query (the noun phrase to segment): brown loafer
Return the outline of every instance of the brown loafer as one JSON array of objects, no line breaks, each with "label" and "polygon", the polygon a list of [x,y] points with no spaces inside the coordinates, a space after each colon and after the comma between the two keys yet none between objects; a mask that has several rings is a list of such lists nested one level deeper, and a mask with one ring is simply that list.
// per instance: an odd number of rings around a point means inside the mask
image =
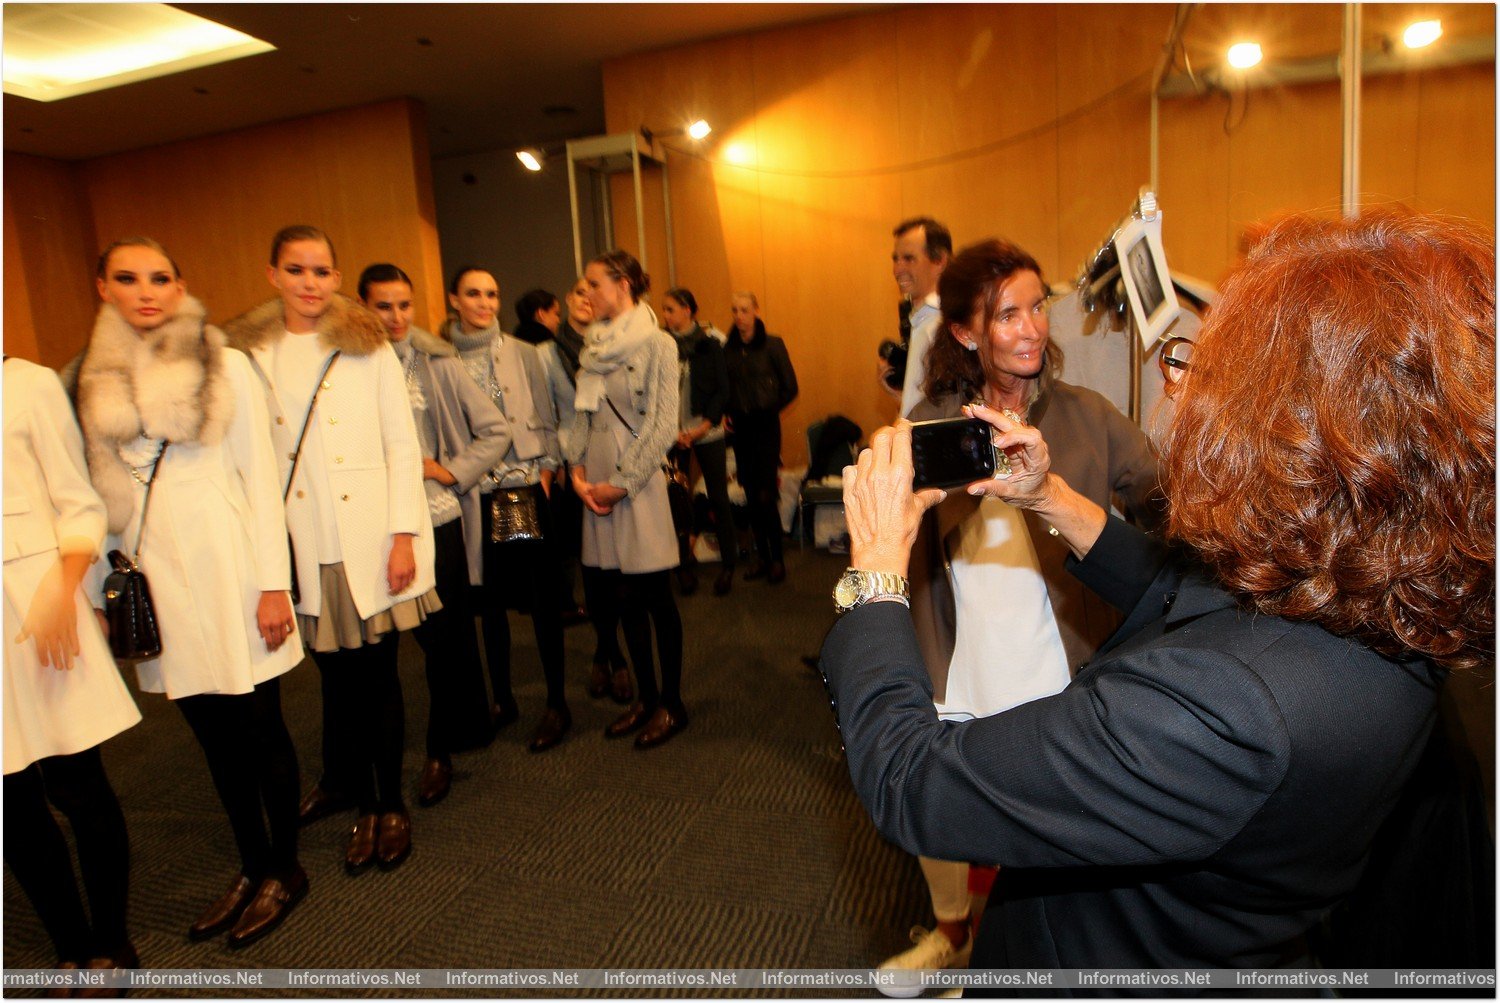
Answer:
[{"label": "brown loafer", "polygon": [[567,708],[557,709],[549,707],[545,712],[532,738],[528,744],[528,751],[535,753],[544,752],[558,745],[571,727],[572,721],[570,712]]},{"label": "brown loafer", "polygon": [[338,794],[329,793],[318,784],[306,793],[299,804],[298,815],[299,825],[304,826],[329,816],[355,807],[353,800]]},{"label": "brown loafer", "polygon": [[[53,986],[44,990],[43,997],[57,999],[73,998],[76,991],[74,987],[68,986]],[[77,971],[81,968],[78,962],[64,959],[53,966],[55,971],[62,972],[72,972]]]},{"label": "brown loafer", "polygon": [[376,856],[382,870],[393,870],[404,862],[411,853],[411,824],[409,814],[403,810],[383,813],[379,818],[379,827]]},{"label": "brown loafer", "polygon": [[190,940],[199,941],[213,937],[231,928],[252,900],[258,883],[241,873],[223,896],[211,903],[190,928],[188,934]]},{"label": "brown loafer", "polygon": [[622,661],[615,665],[612,672],[611,683],[612,697],[615,703],[623,705],[630,704],[635,695],[631,675],[627,665]]},{"label": "brown loafer", "polygon": [[[95,971],[109,971],[117,975],[128,969],[137,969],[141,966],[139,956],[133,944],[128,941],[110,955],[90,959],[83,967]],[[92,986],[75,989],[71,995],[75,998],[117,998],[125,996],[129,990],[123,987]]]},{"label": "brown loafer", "polygon": [[642,703],[638,701],[631,704],[624,713],[605,728],[605,737],[614,738],[622,737],[635,731],[643,726],[651,716],[653,709],[647,707]]},{"label": "brown loafer", "polygon": [[351,831],[345,859],[345,870],[352,875],[358,875],[368,869],[374,861],[376,850],[376,832],[380,818],[375,814],[367,814],[359,817]]},{"label": "brown loafer", "polygon": [[673,710],[663,706],[657,709],[641,733],[636,737],[635,746],[639,749],[649,749],[663,744],[687,727],[688,719],[684,709],[680,708]]},{"label": "brown loafer", "polygon": [[606,663],[594,662],[591,666],[587,692],[590,698],[602,698],[610,692],[610,672],[609,667]]},{"label": "brown loafer", "polygon": [[418,804],[424,807],[430,807],[442,801],[448,794],[451,788],[452,768],[451,763],[432,757],[425,762],[418,782]]},{"label": "brown loafer", "polygon": [[308,880],[305,871],[299,866],[286,878],[267,878],[261,882],[254,898],[231,930],[226,941],[230,948],[243,948],[275,930],[307,892]]}]

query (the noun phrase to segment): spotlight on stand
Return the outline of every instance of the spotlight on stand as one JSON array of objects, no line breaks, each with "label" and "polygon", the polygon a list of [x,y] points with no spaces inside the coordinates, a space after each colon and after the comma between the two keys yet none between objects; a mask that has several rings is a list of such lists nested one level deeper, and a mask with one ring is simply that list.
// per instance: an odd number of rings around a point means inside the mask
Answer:
[{"label": "spotlight on stand", "polygon": [[1413,49],[1421,48],[1431,44],[1441,37],[1442,33],[1441,20],[1425,20],[1412,23],[1404,30],[1403,41],[1407,47]]},{"label": "spotlight on stand", "polygon": [[533,172],[538,172],[542,170],[542,165],[545,159],[545,154],[539,148],[526,148],[516,151],[516,157],[527,170]]},{"label": "spotlight on stand", "polygon": [[1245,70],[1255,66],[1261,62],[1263,57],[1261,46],[1257,43],[1251,42],[1240,42],[1231,46],[1227,53],[1227,61],[1233,69]]}]

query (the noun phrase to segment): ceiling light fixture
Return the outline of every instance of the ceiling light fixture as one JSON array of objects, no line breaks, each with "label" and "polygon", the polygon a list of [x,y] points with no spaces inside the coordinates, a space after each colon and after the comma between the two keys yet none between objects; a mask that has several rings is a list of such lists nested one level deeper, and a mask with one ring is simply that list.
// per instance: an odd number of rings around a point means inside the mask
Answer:
[{"label": "ceiling light fixture", "polygon": [[700,119],[692,123],[687,129],[687,134],[694,140],[701,140],[711,133],[712,128],[706,120]]},{"label": "ceiling light fixture", "polygon": [[1409,25],[1404,31],[1403,40],[1406,46],[1413,49],[1421,48],[1431,44],[1442,36],[1442,26],[1440,20],[1433,19],[1415,22]]},{"label": "ceiling light fixture", "polygon": [[1227,60],[1230,66],[1239,70],[1246,70],[1260,63],[1263,57],[1261,46],[1257,43],[1251,42],[1240,42],[1231,46],[1227,53]]},{"label": "ceiling light fixture", "polygon": [[274,50],[273,45],[213,21],[161,3],[12,3],[4,5],[3,92],[45,103]]},{"label": "ceiling light fixture", "polygon": [[528,171],[537,172],[541,171],[545,155],[540,149],[532,147],[516,151],[516,157]]}]

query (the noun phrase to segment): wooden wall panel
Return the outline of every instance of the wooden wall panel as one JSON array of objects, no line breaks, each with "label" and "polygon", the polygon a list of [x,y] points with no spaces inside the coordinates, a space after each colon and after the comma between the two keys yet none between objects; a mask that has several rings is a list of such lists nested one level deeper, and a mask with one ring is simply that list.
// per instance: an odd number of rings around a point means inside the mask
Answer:
[{"label": "wooden wall panel", "polygon": [[93,275],[99,245],[92,226],[88,206],[79,189],[75,169],[69,164],[26,155],[6,153],[4,159],[6,351],[52,367],[62,366],[83,347],[91,329],[96,308]]},{"label": "wooden wall panel", "polygon": [[399,264],[413,277],[417,316],[434,320],[441,315],[442,287],[430,186],[430,166],[418,167],[419,110],[413,101],[398,100],[97,159],[83,164],[82,176],[98,234],[104,242],[123,234],[146,233],[162,241],[179,261],[189,288],[205,302],[212,320],[221,321],[273,295],[265,276],[270,240],[279,227],[308,222],[328,232],[337,249],[346,292],[353,295],[359,272],[366,264],[389,260]]},{"label": "wooden wall panel", "polygon": [[[894,405],[873,385],[874,345],[894,332],[895,291],[889,272],[890,226],[907,215],[929,214],[948,222],[959,245],[996,233],[1031,249],[1055,283],[1068,281],[1149,179],[1149,78],[1171,25],[1171,5],[997,5],[907,6],[617,60],[605,70],[606,126],[611,132],[703,115],[716,127],[709,142],[670,160],[680,278],[697,292],[706,316],[723,325],[728,289],[748,286],[760,293],[768,325],[788,338],[805,397],[785,425],[788,463],[800,459],[802,425],[830,411],[842,411],[869,429],[891,417]],[[1175,268],[1217,282],[1239,257],[1246,228],[1284,212],[1339,212],[1341,142],[1337,82],[1165,99],[1160,114],[1160,187],[1169,257]],[[1366,79],[1365,178],[1368,193],[1490,221],[1494,214],[1494,77],[1492,65]],[[1204,4],[1193,12],[1186,44],[1199,70],[1234,41],[1256,37],[1272,60],[1330,56],[1340,47],[1341,13],[1337,5]],[[1493,34],[1494,9],[1445,4],[1437,8],[1452,35]],[[1419,8],[1367,8],[1366,45],[1374,45]]]}]

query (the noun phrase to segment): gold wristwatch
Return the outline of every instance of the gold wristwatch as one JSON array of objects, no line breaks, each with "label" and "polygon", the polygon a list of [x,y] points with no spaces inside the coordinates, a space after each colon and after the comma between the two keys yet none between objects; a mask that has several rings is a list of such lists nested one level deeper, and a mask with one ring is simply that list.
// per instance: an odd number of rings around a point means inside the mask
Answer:
[{"label": "gold wristwatch", "polygon": [[862,570],[850,567],[844,572],[833,590],[833,601],[838,612],[845,613],[878,598],[893,598],[910,608],[910,593],[907,579],[894,573]]}]

